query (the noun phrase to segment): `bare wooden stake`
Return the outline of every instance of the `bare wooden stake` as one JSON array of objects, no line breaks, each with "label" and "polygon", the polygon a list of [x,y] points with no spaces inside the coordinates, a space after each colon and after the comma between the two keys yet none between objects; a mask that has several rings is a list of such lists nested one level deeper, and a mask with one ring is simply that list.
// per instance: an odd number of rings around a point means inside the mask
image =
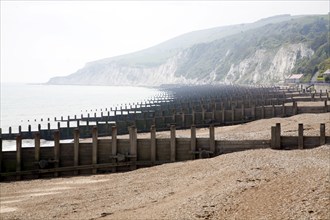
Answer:
[{"label": "bare wooden stake", "polygon": [[261,108],[261,118],[264,119],[265,117],[265,108],[264,104]]},{"label": "bare wooden stake", "polygon": [[241,108],[241,120],[245,120],[245,108],[244,103],[243,101]]},{"label": "bare wooden stake", "polygon": [[171,162],[175,162],[176,160],[176,130],[175,125],[171,125],[170,130],[171,137],[170,144],[170,160]]},{"label": "bare wooden stake", "polygon": [[37,131],[34,135],[35,151],[35,162],[39,162],[40,160],[40,133],[38,132]]},{"label": "bare wooden stake", "polygon": [[231,110],[232,120],[231,118],[232,122],[232,124],[235,120],[235,107],[233,104]]},{"label": "bare wooden stake", "polygon": [[132,162],[131,167],[130,165],[131,170],[135,170],[137,168],[136,164],[137,156],[137,130],[135,126],[131,126],[129,130],[130,130],[130,161]]},{"label": "bare wooden stake", "polygon": [[299,114],[298,113],[298,108],[297,103],[295,100],[293,103],[293,115]]},{"label": "bare wooden stake", "polygon": [[197,126],[193,125],[191,127],[191,145],[192,159],[193,159],[197,158],[195,157],[195,153],[194,153],[196,150],[196,127]]},{"label": "bare wooden stake", "polygon": [[214,126],[212,123],[209,128],[210,142],[210,151],[214,153],[212,154],[216,154],[215,149],[216,151],[215,146],[215,133]]},{"label": "bare wooden stake", "polygon": [[300,123],[298,126],[298,148],[300,149],[304,149],[304,144],[303,129],[303,124]]},{"label": "bare wooden stake", "polygon": [[[74,129],[74,166],[78,166],[79,164],[79,129]],[[75,170],[74,173],[74,175],[78,175],[79,174],[78,170]]]},{"label": "bare wooden stake", "polygon": [[276,149],[276,126],[272,126],[271,129],[271,147],[272,149]]},{"label": "bare wooden stake", "polygon": [[325,125],[326,124],[322,123],[320,125],[320,145],[324,145],[326,142],[325,129]]},{"label": "bare wooden stake", "polygon": [[153,126],[152,124],[150,133],[151,135],[151,163],[154,164],[155,164],[156,160],[156,129],[154,124]]},{"label": "bare wooden stake", "polygon": [[[111,152],[112,156],[116,156],[117,154],[117,128],[116,126],[112,126],[112,141]],[[117,161],[116,158],[112,158],[112,163],[115,164],[116,164]],[[116,172],[117,171],[116,167],[112,167],[112,172]]]},{"label": "bare wooden stake", "polygon": [[[21,171],[22,149],[22,137],[19,133],[19,135],[17,135],[16,140],[16,172],[20,172]],[[18,175],[16,176],[16,180],[20,180],[22,176]]]},{"label": "bare wooden stake", "polygon": [[[54,158],[55,162],[54,167],[57,168],[59,167],[60,157],[60,133],[58,130],[54,132]],[[58,172],[54,172],[54,177],[58,177],[59,173]]]},{"label": "bare wooden stake", "polygon": [[205,113],[206,111],[203,104],[202,106],[202,120],[204,123],[205,119]]},{"label": "bare wooden stake", "polygon": [[327,110],[327,100],[324,100],[324,111],[326,114]]},{"label": "bare wooden stake", "polygon": [[276,109],[274,104],[272,104],[272,116],[275,117],[276,117]]},{"label": "bare wooden stake", "polygon": [[281,145],[281,125],[280,123],[276,123],[276,129],[275,133],[276,131],[275,135],[276,137],[275,141],[276,139],[275,146],[276,144],[276,149],[280,149],[282,148]]},{"label": "bare wooden stake", "polygon": [[[93,141],[92,146],[92,164],[95,165],[97,164],[97,160],[98,146],[98,130],[96,126],[94,126],[92,130],[92,143]],[[95,174],[97,173],[97,169],[92,169],[92,173]]]}]

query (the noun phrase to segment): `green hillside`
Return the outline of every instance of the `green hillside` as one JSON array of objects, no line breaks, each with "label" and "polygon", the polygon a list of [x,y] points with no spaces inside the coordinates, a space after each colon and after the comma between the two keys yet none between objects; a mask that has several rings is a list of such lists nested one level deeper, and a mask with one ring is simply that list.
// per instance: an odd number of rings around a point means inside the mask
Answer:
[{"label": "green hillside", "polygon": [[[317,66],[329,57],[329,16],[311,16],[307,17],[299,18],[275,24],[268,24],[262,27],[255,29],[246,31],[242,31],[238,34],[209,43],[199,44],[188,49],[190,56],[182,62],[176,74],[179,75],[202,78],[216,68],[217,68],[216,74],[219,80],[228,72],[232,64],[237,64],[258,50],[263,49],[269,53],[276,52],[282,46],[286,44],[302,43],[306,43],[312,50],[316,51],[311,58],[303,58],[297,57],[297,63],[292,72],[295,73],[303,73],[307,77],[317,71]],[[269,68],[271,62],[263,64],[265,69]]]},{"label": "green hillside", "polygon": [[256,28],[261,27],[267,24],[277,23],[289,20],[296,17],[288,15],[280,15],[264,19],[258,21],[253,23],[227,26],[195,31],[181,35],[153,47],[151,47],[141,51],[116,57],[108,58],[99,61],[102,62],[107,62],[116,61],[118,64],[127,66],[150,67],[159,65],[163,63],[169,58],[173,56],[179,52],[194,45],[202,43],[207,43],[227,37],[233,35]]}]

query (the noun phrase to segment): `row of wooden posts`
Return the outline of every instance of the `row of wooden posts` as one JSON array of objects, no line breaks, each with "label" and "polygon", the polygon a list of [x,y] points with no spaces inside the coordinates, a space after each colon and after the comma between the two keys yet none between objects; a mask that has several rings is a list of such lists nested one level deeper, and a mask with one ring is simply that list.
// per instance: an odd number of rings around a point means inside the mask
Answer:
[{"label": "row of wooden posts", "polygon": [[22,136],[18,135],[16,138],[16,151],[2,152],[2,139],[0,146],[0,168],[2,180],[19,180],[23,178],[55,177],[68,175],[89,174],[95,174],[101,172],[112,172],[133,170],[137,168],[178,161],[190,160],[200,158],[204,158],[237,151],[262,148],[285,149],[299,149],[310,148],[325,144],[330,142],[330,137],[325,134],[325,124],[320,124],[320,135],[311,137],[303,135],[303,124],[298,124],[298,136],[281,136],[281,127],[278,122],[275,126],[271,127],[271,140],[247,140],[237,141],[215,140],[215,134],[214,125],[209,125],[209,138],[196,138],[196,126],[191,127],[191,138],[177,138],[175,125],[171,125],[170,130],[170,138],[156,138],[156,129],[153,125],[150,130],[150,138],[146,139],[138,139],[136,127],[133,126],[129,128],[129,139],[118,139],[116,126],[112,127],[111,139],[99,139],[97,126],[92,128],[92,139],[91,143],[80,143],[79,129],[74,129],[74,139],[73,143],[60,143],[60,131],[54,131],[54,146],[46,147],[40,147],[40,133],[36,132],[34,136],[34,147],[28,148],[22,148]]},{"label": "row of wooden posts", "polygon": [[[310,107],[306,106],[299,106],[294,101],[292,106],[286,106],[284,102],[282,105],[261,106],[246,108],[243,103],[240,104],[240,108],[234,108],[234,105],[230,110],[226,110],[220,105],[221,108],[199,109],[199,111],[192,110],[192,112],[188,112],[189,110],[177,112],[173,110],[162,114],[164,116],[156,116],[155,112],[145,112],[138,115],[123,116],[116,121],[108,121],[108,119],[100,119],[100,121],[96,121],[100,136],[108,136],[110,132],[111,126],[116,125],[118,129],[118,134],[127,134],[128,132],[127,127],[135,125],[139,133],[140,132],[148,132],[151,125],[155,125],[157,130],[169,130],[170,124],[174,124],[181,129],[188,128],[192,125],[196,125],[198,127],[203,127],[207,126],[211,123],[218,125],[225,125],[238,124],[264,118],[279,117],[283,117],[290,116],[302,113],[322,113],[330,111],[330,107],[327,100],[324,100],[324,106],[314,106]],[[73,139],[73,130],[79,127],[81,137],[86,138],[91,137],[90,129],[91,125],[80,125],[78,120],[73,128],[71,121],[67,121],[67,127],[61,127],[59,121],[57,128],[60,132],[62,139]],[[52,134],[56,129],[51,129],[48,123],[48,128],[43,130],[39,124],[38,130],[44,140],[53,140],[53,135]],[[28,131],[22,131],[20,127],[18,133],[22,135],[25,138],[33,138],[33,133],[30,125]],[[10,133],[8,134],[2,134],[3,139],[7,140],[15,138],[17,134]]]},{"label": "row of wooden posts", "polygon": [[[60,119],[54,118],[54,121],[66,121],[68,126],[65,129],[70,131],[61,132],[63,138],[67,134],[69,134],[67,138],[73,138],[72,133],[70,129],[72,122],[76,122],[76,127],[85,126],[79,124],[86,124],[87,128],[91,122],[112,124],[118,122],[129,122],[127,123],[117,123],[118,129],[120,134],[128,132],[126,127],[133,124],[136,124],[136,120],[156,120],[157,117],[174,117],[169,123],[174,123],[178,126],[184,125],[185,115],[191,115],[191,122],[182,127],[186,128],[194,124],[198,126],[207,124],[204,120],[207,113],[215,115],[215,111],[223,111],[227,110],[232,111],[232,118],[235,118],[235,112],[238,107],[241,110],[243,119],[246,108],[256,108],[262,106],[273,105],[283,105],[289,102],[293,102],[294,112],[298,112],[296,102],[299,101],[315,100],[315,93],[298,93],[293,91],[281,90],[277,88],[261,87],[256,88],[252,87],[230,86],[214,87],[202,86],[200,87],[183,87],[175,88],[170,91],[171,95],[155,98],[139,105],[131,106],[114,110],[114,115],[110,116],[111,109],[104,114],[101,110],[101,116],[97,116],[95,112],[93,117],[89,114],[86,116],[81,115],[79,119],[76,114],[72,119],[69,115],[67,118],[61,117]],[[37,130],[43,133],[43,138],[50,140],[52,137],[50,130],[54,131],[55,129],[51,129],[51,124],[47,123],[47,128],[42,128],[39,123]],[[28,125],[27,131],[23,131],[21,126],[18,127],[18,133],[23,133],[24,137],[32,137],[32,126]],[[234,119],[226,119],[223,115],[221,120],[211,116],[207,120],[217,121],[219,123],[227,122],[231,123],[235,121]],[[3,133],[2,138],[7,140],[16,138],[10,126],[8,133]],[[324,100],[326,105],[326,101],[329,99],[327,90],[325,94],[320,91],[318,100]],[[198,122],[194,120],[195,113],[202,113],[202,121]],[[139,131],[145,131],[150,124],[146,123],[143,130],[137,125]],[[157,130],[164,129],[169,129],[166,122],[166,127],[157,126]],[[84,138],[90,136],[89,132],[83,134]],[[56,129],[62,130],[59,122]],[[182,118],[182,121],[177,121],[177,119]],[[250,116],[253,117],[253,111]],[[298,100],[296,96],[300,96]],[[99,130],[103,130],[100,126]]]}]

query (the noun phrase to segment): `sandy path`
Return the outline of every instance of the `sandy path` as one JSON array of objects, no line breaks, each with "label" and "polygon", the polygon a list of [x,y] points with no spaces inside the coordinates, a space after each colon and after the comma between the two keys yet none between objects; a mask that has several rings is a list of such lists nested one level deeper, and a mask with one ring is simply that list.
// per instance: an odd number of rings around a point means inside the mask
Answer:
[{"label": "sandy path", "polygon": [[[83,176],[67,178],[45,179],[5,183],[0,183],[0,213],[1,219],[330,219],[330,144],[321,147],[309,150],[278,151],[269,149],[253,150],[223,155],[209,159],[181,162],[137,170],[132,172],[103,175]],[[326,123],[327,135],[330,131],[330,113],[297,115],[289,118],[278,118],[262,120],[240,125],[216,128],[216,134],[222,139],[241,139],[253,137],[259,140],[270,136],[270,127],[278,122],[282,123],[282,134],[286,135],[297,134],[297,123],[305,123],[305,135],[319,135],[319,123]],[[198,129],[198,136],[208,136],[208,129]],[[178,136],[191,135],[189,131],[177,131]],[[160,132],[156,135],[169,135],[169,132]]]}]

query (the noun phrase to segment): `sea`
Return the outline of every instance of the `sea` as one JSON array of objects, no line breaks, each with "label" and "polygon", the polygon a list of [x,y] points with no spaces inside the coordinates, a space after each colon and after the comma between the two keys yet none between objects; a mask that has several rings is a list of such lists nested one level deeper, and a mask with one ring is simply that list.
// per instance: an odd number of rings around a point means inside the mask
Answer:
[{"label": "sea", "polygon": [[[82,113],[86,117],[88,113],[91,115],[97,114],[98,117],[102,111],[118,108],[126,104],[141,103],[160,95],[164,94],[164,91],[153,88],[125,86],[92,86],[70,85],[24,84],[12,83],[1,83],[1,101],[0,126],[2,133],[8,133],[10,126],[13,133],[17,132],[20,125],[23,131],[27,131],[30,124],[32,131],[37,131],[39,123],[42,128],[47,128],[47,124],[50,123],[51,128],[57,128],[57,123],[54,118],[60,119],[62,117],[65,119],[69,118],[74,118],[75,114],[79,119]],[[3,140],[3,151],[15,150],[15,141],[7,141]],[[23,140],[23,147],[29,147],[33,146],[33,140]],[[52,144],[48,141],[42,140],[42,146]],[[65,126],[65,121],[62,125]]]}]

